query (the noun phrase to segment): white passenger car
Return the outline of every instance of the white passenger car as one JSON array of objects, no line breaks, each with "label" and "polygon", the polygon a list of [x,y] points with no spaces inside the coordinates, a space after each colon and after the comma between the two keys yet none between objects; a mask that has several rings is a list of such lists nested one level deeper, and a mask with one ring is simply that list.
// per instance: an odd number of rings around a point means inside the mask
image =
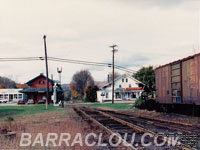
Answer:
[{"label": "white passenger car", "polygon": [[6,99],[0,99],[0,103],[7,103],[9,101]]}]

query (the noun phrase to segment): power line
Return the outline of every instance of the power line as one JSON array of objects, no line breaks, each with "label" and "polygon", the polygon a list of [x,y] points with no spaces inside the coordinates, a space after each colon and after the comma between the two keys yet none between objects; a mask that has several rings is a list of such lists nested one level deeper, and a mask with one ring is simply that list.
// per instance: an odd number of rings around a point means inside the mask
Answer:
[{"label": "power line", "polygon": [[58,60],[68,61],[77,62],[89,63],[96,64],[108,65],[108,63],[98,62],[88,61],[84,61],[71,59],[66,59],[54,57],[49,57],[47,58]]},{"label": "power line", "polygon": [[20,57],[18,58],[0,58],[0,61],[30,61],[37,60],[41,60],[41,57]]},{"label": "power line", "polygon": [[[68,59],[53,57],[48,57],[48,60],[53,61],[59,62],[70,63],[75,64],[86,65],[95,66],[106,67],[104,66],[108,67],[112,67],[112,64],[108,63],[101,62],[85,61],[72,59]],[[44,60],[44,57],[11,57],[13,58],[9,57],[11,58],[0,58],[0,61],[12,61],[10,62],[15,61],[33,61]],[[134,73],[137,72],[131,69],[126,68],[122,66],[116,65],[114,65],[115,68],[123,71],[131,73]]]},{"label": "power line", "polygon": [[[51,58],[48,60],[53,60],[54,61],[59,60],[57,61],[72,63],[83,64],[88,65],[101,66],[105,66],[112,67],[112,64],[109,63],[97,62],[83,61],[71,59],[65,59],[52,57],[48,57]],[[115,68],[122,69],[123,71],[132,72],[136,72],[136,71],[123,67],[118,65],[114,65]]]},{"label": "power line", "polygon": [[48,58],[48,60],[52,61],[63,62],[77,64],[89,65],[98,66],[108,66],[108,64],[102,64],[90,62],[89,64],[89,62],[79,61],[78,60],[76,61],[72,60],[74,61],[61,59],[60,61],[60,59],[56,59]]}]

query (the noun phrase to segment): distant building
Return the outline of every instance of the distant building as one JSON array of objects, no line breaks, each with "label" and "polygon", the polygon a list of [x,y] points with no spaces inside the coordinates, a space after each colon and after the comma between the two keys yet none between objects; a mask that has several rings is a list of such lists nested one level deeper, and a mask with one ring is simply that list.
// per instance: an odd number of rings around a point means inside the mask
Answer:
[{"label": "distant building", "polygon": [[20,93],[19,91],[23,89],[0,89],[0,100],[6,100],[10,102],[11,101],[16,101],[17,103],[18,100],[22,100],[24,98],[24,94]]},{"label": "distant building", "polygon": [[[46,99],[47,87],[46,78],[47,77],[42,74],[39,75],[26,83],[26,85],[29,87],[20,91],[20,92],[25,94],[27,95],[27,99],[33,99],[36,104],[37,104],[40,99]],[[49,94],[50,100],[52,100],[51,97],[53,94],[53,89],[54,81],[50,79],[49,80]]]},{"label": "distant building", "polygon": [[[114,100],[117,101],[130,101],[134,102],[137,98],[141,96],[141,94],[143,91],[144,84],[141,82],[137,80],[131,76],[127,74],[123,74],[125,75],[120,76],[115,79],[114,90]],[[112,100],[112,81],[106,84],[102,87],[101,86],[101,90],[97,91],[97,101],[102,102],[108,101]]]}]

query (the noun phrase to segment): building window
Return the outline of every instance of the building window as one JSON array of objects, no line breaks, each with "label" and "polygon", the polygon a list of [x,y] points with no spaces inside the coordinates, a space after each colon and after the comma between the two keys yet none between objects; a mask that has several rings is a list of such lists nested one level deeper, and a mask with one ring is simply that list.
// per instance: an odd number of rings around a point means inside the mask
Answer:
[{"label": "building window", "polygon": [[18,98],[17,94],[14,94],[14,99],[17,99]]},{"label": "building window", "polygon": [[126,78],[126,82],[128,82],[128,78]]},{"label": "building window", "polygon": [[0,98],[2,101],[3,98],[3,94],[0,94]]},{"label": "building window", "polygon": [[124,82],[124,78],[122,78],[122,82]]},{"label": "building window", "polygon": [[9,94],[9,101],[12,101],[13,99],[13,94]]},{"label": "building window", "polygon": [[45,81],[41,81],[40,79],[39,84],[45,84]]},{"label": "building window", "polygon": [[129,88],[131,88],[131,84],[129,84]]},{"label": "building window", "polygon": [[117,99],[121,99],[121,93],[120,92],[116,92],[115,97]]},{"label": "building window", "polygon": [[134,92],[131,93],[131,98],[136,98],[136,96]]},{"label": "building window", "polygon": [[18,97],[18,99],[22,99],[22,94],[19,94]]},{"label": "building window", "polygon": [[106,98],[108,98],[108,93],[106,91]]},{"label": "building window", "polygon": [[4,99],[8,99],[8,94],[5,94],[4,97]]},{"label": "building window", "polygon": [[120,88],[123,86],[119,85],[119,89]]}]

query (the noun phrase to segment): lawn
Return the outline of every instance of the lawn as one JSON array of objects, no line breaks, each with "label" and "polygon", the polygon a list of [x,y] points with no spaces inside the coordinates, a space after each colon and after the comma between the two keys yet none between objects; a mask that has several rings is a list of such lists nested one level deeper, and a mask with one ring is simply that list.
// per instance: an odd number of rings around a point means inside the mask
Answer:
[{"label": "lawn", "polygon": [[95,103],[93,104],[86,104],[87,106],[92,107],[102,107],[116,110],[120,110],[127,109],[133,106],[133,103],[113,103],[115,104],[109,103]]},{"label": "lawn", "polygon": [[48,109],[46,111],[46,107],[45,104],[36,105],[36,104],[34,105],[30,105],[26,106],[28,105],[22,106],[1,106],[0,109],[0,119],[4,117],[10,116],[25,115],[30,115],[38,113],[48,112],[53,111],[59,111],[63,110],[62,108],[53,106],[54,105],[48,105]]}]

